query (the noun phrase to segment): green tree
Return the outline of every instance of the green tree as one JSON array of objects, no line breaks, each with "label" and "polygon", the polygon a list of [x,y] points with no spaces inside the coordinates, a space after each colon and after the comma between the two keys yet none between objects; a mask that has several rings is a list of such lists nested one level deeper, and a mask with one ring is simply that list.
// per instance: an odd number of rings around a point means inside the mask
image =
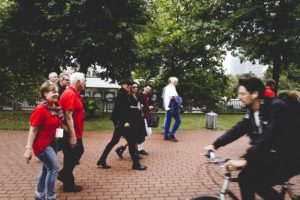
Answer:
[{"label": "green tree", "polygon": [[[288,68],[288,69],[281,71],[280,76],[280,83],[278,86],[278,93],[282,92],[280,91],[293,90],[300,89],[300,69],[293,65]],[[264,77],[264,81],[265,80],[272,77],[272,73],[271,70],[268,70]]]},{"label": "green tree", "polygon": [[100,76],[114,80],[119,80],[123,77],[129,77],[131,72],[134,68],[136,61],[135,45],[134,34],[147,20],[146,4],[144,0],[107,0],[103,1],[91,0],[65,0],[59,1],[55,0],[35,1],[11,0],[1,4],[0,9],[5,11],[0,13],[0,66],[5,67],[9,72],[18,73],[25,75],[33,75],[32,70],[37,74],[41,74],[45,76],[51,71],[58,71],[60,66],[65,66],[72,65],[75,58],[76,60],[75,64],[80,64],[80,71],[85,72],[93,64],[97,64],[106,69]]},{"label": "green tree", "polygon": [[262,63],[268,65],[273,65],[272,74],[273,79],[279,84],[279,76],[282,68],[288,68],[292,63],[297,63],[299,68],[300,22],[300,1],[284,0],[265,0],[261,1],[253,0],[217,0],[213,1],[205,0],[205,3],[210,6],[206,7],[205,12],[199,12],[198,18],[200,22],[205,19],[217,24],[220,29],[226,29],[223,33],[224,43],[229,50],[237,50],[247,59],[252,60],[257,59]]},{"label": "green tree", "polygon": [[179,83],[178,90],[181,96],[183,96],[186,104],[197,106],[203,105],[212,106],[223,96],[227,83],[227,79],[222,68],[222,63],[225,53],[218,44],[220,43],[214,32],[215,28],[213,23],[205,23],[195,20],[194,12],[191,12],[193,7],[193,1],[167,0],[153,0],[149,7],[149,13],[151,13],[151,19],[140,33],[136,34],[136,38],[138,46],[139,63],[136,71],[137,75],[149,79],[156,78],[156,87],[163,88],[167,83],[168,77],[175,76],[179,78]]}]

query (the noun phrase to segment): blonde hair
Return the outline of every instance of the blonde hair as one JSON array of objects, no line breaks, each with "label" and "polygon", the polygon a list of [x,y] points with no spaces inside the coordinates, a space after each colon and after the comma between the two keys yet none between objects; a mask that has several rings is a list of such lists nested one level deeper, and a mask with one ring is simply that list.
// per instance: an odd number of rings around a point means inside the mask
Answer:
[{"label": "blonde hair", "polygon": [[288,92],[288,96],[295,98],[299,101],[300,101],[300,92],[295,90]]},{"label": "blonde hair", "polygon": [[43,99],[44,99],[46,98],[44,94],[46,92],[52,91],[53,90],[57,87],[56,84],[53,83],[49,81],[47,81],[43,83],[40,88],[40,94]]}]

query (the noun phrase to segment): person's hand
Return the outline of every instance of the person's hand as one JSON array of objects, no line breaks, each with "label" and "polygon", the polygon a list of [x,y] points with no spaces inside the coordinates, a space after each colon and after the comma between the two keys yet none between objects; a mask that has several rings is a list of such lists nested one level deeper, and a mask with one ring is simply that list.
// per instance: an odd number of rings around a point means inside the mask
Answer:
[{"label": "person's hand", "polygon": [[75,148],[76,144],[77,144],[77,140],[76,137],[72,137],[70,138],[69,139],[69,140],[71,148]]},{"label": "person's hand", "polygon": [[24,156],[26,160],[26,161],[28,164],[31,159],[32,157],[32,152],[31,148],[26,148],[26,150],[24,154]]},{"label": "person's hand", "polygon": [[225,166],[227,170],[234,171],[239,170],[244,167],[245,167],[245,166],[247,163],[248,162],[244,159],[234,159],[236,160],[231,160],[227,161],[224,165]]},{"label": "person's hand", "polygon": [[149,106],[149,110],[153,110],[154,108],[154,106]]},{"label": "person's hand", "polygon": [[207,145],[209,146],[206,146],[205,145],[204,150],[209,151],[210,150],[214,152],[217,150],[215,149],[214,145]]},{"label": "person's hand", "polygon": [[126,128],[130,127],[130,125],[127,121],[124,125],[125,129]]}]

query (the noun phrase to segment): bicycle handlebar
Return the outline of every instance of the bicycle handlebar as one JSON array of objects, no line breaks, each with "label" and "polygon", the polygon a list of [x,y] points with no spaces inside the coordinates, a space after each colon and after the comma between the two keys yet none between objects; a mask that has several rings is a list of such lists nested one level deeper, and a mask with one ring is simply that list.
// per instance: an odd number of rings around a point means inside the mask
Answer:
[{"label": "bicycle handlebar", "polygon": [[[221,166],[224,166],[225,163],[231,159],[219,157],[218,158],[213,150],[212,150],[208,150],[206,154],[204,156],[208,157],[210,159],[211,163]],[[242,167],[234,167],[230,165],[226,166],[226,168],[227,172],[235,171],[237,170],[238,171],[242,169]]]},{"label": "bicycle handlebar", "polygon": [[211,162],[217,165],[221,165],[221,166],[225,164],[223,163],[225,163],[230,159],[225,158],[217,157],[214,151],[212,150],[208,150],[206,154],[203,156],[205,156],[211,160]]}]

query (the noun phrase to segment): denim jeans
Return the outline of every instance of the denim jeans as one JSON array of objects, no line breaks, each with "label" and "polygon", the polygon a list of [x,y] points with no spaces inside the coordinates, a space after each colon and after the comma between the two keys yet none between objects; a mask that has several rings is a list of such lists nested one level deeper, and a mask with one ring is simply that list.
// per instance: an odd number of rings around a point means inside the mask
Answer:
[{"label": "denim jeans", "polygon": [[51,200],[56,199],[56,195],[54,190],[55,188],[55,184],[58,173],[58,168],[59,170],[57,157],[56,155],[56,151],[50,146],[48,146],[40,153],[37,156],[39,159],[43,164],[42,170],[38,178],[36,195],[37,199],[44,199]]},{"label": "denim jeans", "polygon": [[[165,138],[174,137],[176,132],[179,127],[181,123],[181,120],[180,113],[178,113],[173,116],[172,115],[170,110],[169,109],[166,113],[166,117],[164,127],[164,136]],[[169,131],[170,126],[172,118],[172,116],[175,120],[175,122],[172,129],[171,134]],[[170,137],[169,135],[170,133]]]}]

